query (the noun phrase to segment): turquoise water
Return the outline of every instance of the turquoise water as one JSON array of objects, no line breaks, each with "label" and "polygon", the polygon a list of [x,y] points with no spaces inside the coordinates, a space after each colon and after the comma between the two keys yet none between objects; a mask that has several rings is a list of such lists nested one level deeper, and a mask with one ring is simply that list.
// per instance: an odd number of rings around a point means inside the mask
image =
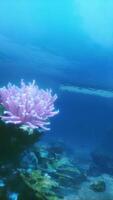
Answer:
[{"label": "turquoise water", "polygon": [[[112,12],[113,8],[113,4],[112,0],[105,1],[97,0],[93,1],[87,0],[61,0],[54,1],[50,0],[22,0],[18,1],[10,0],[0,0],[0,83],[0,88],[10,82],[19,85],[21,78],[27,83],[35,79],[38,86],[44,89],[49,88],[59,96],[54,106],[60,110],[58,115],[51,119],[51,130],[43,134],[41,142],[46,145],[52,143],[60,143],[70,149],[69,157],[73,155],[78,166],[76,158],[80,157],[79,167],[83,168],[87,165],[90,169],[87,174],[90,178],[99,175],[109,186],[110,198],[106,197],[106,194],[102,196],[102,200],[109,200],[113,199],[111,192],[112,185],[112,176],[110,180],[109,175],[113,176],[113,167],[111,167],[113,162],[113,138],[112,134],[113,130],[113,16]],[[85,188],[88,194],[93,195],[87,188],[87,181],[79,192],[79,200],[88,200],[89,196],[83,198],[82,194]],[[100,200],[100,196],[94,194],[94,200]],[[75,196],[68,197],[65,198],[73,200]],[[85,155],[88,160],[84,165]],[[105,165],[108,161],[110,167]],[[93,160],[90,167],[89,161]],[[14,195],[14,200],[18,197]]]}]

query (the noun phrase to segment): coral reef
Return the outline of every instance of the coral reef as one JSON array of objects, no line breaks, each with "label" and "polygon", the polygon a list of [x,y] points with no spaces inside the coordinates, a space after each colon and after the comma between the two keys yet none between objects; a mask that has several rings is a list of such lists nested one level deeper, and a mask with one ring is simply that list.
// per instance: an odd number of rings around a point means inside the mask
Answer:
[{"label": "coral reef", "polygon": [[26,149],[18,156],[16,160],[8,160],[1,162],[0,171],[0,199],[7,200],[11,199],[22,200],[56,200],[100,200],[113,200],[113,180],[112,176],[106,174],[94,177],[89,176],[86,170],[81,168],[75,164],[75,157],[71,155],[67,154],[67,149],[62,148],[62,146],[55,144],[35,143],[35,144]]},{"label": "coral reef", "polygon": [[39,170],[34,170],[30,173],[20,173],[20,175],[27,188],[27,190],[30,190],[38,200],[57,200],[61,197],[57,197],[59,196],[55,193],[55,191],[58,187],[58,183],[53,180],[49,175],[45,173],[46,174],[41,174],[43,173]]},{"label": "coral reef", "polygon": [[[1,195],[2,200],[4,193],[7,200],[9,200],[9,195],[16,195],[16,200],[26,200],[24,199],[31,200],[59,200],[64,199],[64,197],[71,193],[75,194],[78,189],[83,182],[87,180],[87,176],[74,164],[73,160],[69,157],[65,151],[60,151],[61,147],[57,148],[52,147],[45,144],[44,145],[40,145],[37,143],[24,151],[14,162],[10,160],[6,162],[1,162],[0,173],[0,181],[4,183],[3,191]],[[52,152],[48,150],[53,148],[55,150],[51,153]]]},{"label": "coral reef", "polygon": [[54,104],[55,100],[57,99],[57,95],[56,94],[52,96],[52,92],[51,90],[47,90],[39,89],[39,87],[35,84],[35,80],[34,82],[28,84],[27,86],[22,79],[20,87],[15,86],[10,83],[6,87],[0,88],[0,104],[4,107],[4,111],[2,115],[1,114],[1,119],[7,123],[18,124],[23,125],[23,124],[34,129],[35,128],[40,128],[44,130],[48,130],[47,124],[48,126],[49,124],[48,120],[51,116],[52,117],[58,113],[60,111],[55,111]]},{"label": "coral reef", "polygon": [[32,134],[28,133],[31,132],[31,129],[25,129],[21,128],[17,125],[9,124],[4,123],[6,122],[0,121],[0,161],[6,159],[4,160],[14,159],[14,157],[17,157],[19,153],[20,153],[27,148],[33,144],[37,141],[39,141],[39,140],[41,136],[43,134],[36,129],[32,130]]},{"label": "coral reef", "polygon": [[83,149],[78,149],[75,153],[64,144],[62,142],[46,143],[38,143],[43,133],[43,131],[48,130],[49,118],[52,117],[59,112],[55,110],[54,103],[57,97],[56,95],[52,95],[52,90],[40,90],[34,81],[26,85],[22,80],[20,87],[10,84],[6,87],[0,88],[0,199],[3,200],[72,200],[113,200],[113,158],[111,149],[112,143],[108,146],[108,142],[100,148],[92,152],[90,156],[87,152],[83,152]]}]

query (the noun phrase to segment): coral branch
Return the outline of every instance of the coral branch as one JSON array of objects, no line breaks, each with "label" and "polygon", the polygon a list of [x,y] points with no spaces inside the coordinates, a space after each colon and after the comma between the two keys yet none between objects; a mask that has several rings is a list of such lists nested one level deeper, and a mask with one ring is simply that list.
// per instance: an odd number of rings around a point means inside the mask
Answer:
[{"label": "coral branch", "polygon": [[31,128],[41,128],[45,130],[46,130],[50,129],[46,126],[49,124],[48,120],[49,118],[54,116],[54,115],[58,114],[59,111],[55,111],[54,103],[57,98],[56,94],[52,96],[52,92],[51,90],[47,90],[39,89],[34,80],[32,83],[27,84],[26,85],[22,79],[21,82],[20,87],[15,86],[10,83],[6,87],[0,88],[0,104],[4,107],[5,111],[4,112],[2,116],[1,114],[1,119],[7,123],[20,124],[25,125]]}]

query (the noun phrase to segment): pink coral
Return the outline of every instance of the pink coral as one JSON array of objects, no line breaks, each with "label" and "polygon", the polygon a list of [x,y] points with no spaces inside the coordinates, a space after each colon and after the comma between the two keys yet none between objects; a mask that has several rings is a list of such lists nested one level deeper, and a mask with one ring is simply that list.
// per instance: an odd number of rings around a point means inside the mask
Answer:
[{"label": "pink coral", "polygon": [[20,124],[25,125],[31,128],[41,128],[45,130],[46,130],[50,129],[46,126],[50,124],[51,123],[47,120],[51,117],[52,117],[58,113],[60,111],[55,111],[54,103],[57,98],[56,94],[52,96],[52,91],[50,90],[45,90],[41,89],[36,85],[35,81],[26,85],[22,79],[21,82],[20,87],[13,85],[10,82],[6,87],[0,88],[0,103],[5,109],[4,113],[1,117],[1,119],[7,123]]}]

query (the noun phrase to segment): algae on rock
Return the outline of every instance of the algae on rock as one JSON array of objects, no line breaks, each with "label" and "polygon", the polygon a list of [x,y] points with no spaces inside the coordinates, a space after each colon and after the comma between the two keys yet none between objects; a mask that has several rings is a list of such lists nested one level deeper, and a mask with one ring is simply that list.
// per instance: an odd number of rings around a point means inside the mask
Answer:
[{"label": "algae on rock", "polygon": [[43,173],[39,170],[34,170],[30,173],[21,173],[20,175],[23,181],[28,188],[29,189],[36,195],[37,199],[38,200],[58,200],[59,198],[56,193],[55,190],[58,188],[59,184],[55,181],[47,174],[41,174]]}]

